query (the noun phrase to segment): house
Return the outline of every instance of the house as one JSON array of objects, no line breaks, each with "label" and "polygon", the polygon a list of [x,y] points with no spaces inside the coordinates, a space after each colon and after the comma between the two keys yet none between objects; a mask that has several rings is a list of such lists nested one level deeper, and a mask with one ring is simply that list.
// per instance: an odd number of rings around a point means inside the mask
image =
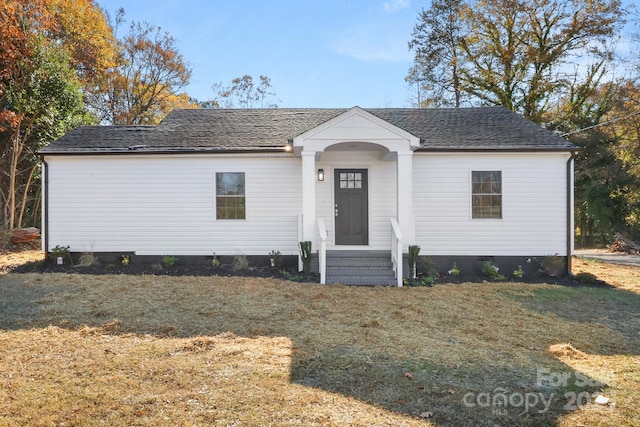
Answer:
[{"label": "house", "polygon": [[533,269],[535,263],[547,256],[560,257],[569,270],[573,239],[573,157],[579,147],[502,107],[448,109],[358,108],[346,109],[201,109],[172,111],[158,126],[109,126],[79,127],[40,151],[44,169],[43,247],[46,253],[57,245],[70,246],[72,253],[89,251],[107,256],[131,253],[140,256],[208,257],[243,254],[249,258],[263,256],[276,249],[286,256],[298,256],[300,241],[309,241],[323,281],[360,284],[391,283],[401,285],[409,245],[418,245],[442,272],[456,263],[461,270],[478,268],[486,259],[500,265]]}]

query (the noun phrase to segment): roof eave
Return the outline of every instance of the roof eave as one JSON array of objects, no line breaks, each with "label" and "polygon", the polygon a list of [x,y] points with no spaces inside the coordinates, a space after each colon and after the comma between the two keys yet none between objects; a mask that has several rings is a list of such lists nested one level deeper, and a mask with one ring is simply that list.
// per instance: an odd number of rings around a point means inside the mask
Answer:
[{"label": "roof eave", "polygon": [[539,152],[576,152],[583,151],[583,147],[574,147],[507,147],[503,148],[493,147],[437,147],[421,147],[416,150],[416,152],[453,152],[457,153],[464,152]]},{"label": "roof eave", "polygon": [[250,147],[244,148],[240,147],[228,148],[183,148],[153,149],[149,148],[141,149],[131,149],[127,148],[117,149],[106,149],[100,150],[96,149],[72,150],[52,150],[44,149],[39,151],[40,156],[53,155],[110,155],[145,154],[218,154],[223,153],[227,154],[236,153],[292,153],[290,146],[283,146],[281,147]]}]

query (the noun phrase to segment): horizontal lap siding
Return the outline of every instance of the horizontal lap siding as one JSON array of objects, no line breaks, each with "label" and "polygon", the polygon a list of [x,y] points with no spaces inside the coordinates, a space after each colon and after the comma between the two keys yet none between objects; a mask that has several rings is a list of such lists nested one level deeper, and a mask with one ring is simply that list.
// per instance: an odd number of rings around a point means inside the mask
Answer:
[{"label": "horizontal lap siding", "polygon": [[[144,156],[102,156],[48,157],[49,173],[49,246],[70,245],[73,251],[119,252],[134,251],[140,254],[204,255],[241,253],[249,255],[265,255],[272,250],[279,250],[284,254],[297,254],[297,215],[301,210],[300,161],[294,157],[266,158],[229,156],[148,155]],[[215,172],[245,172],[247,220],[215,220]]]},{"label": "horizontal lap siding", "polygon": [[[416,243],[421,246],[421,253],[428,255],[451,255],[540,256],[566,253],[567,219],[567,184],[566,168],[568,155],[547,153],[499,154],[472,153],[468,154],[427,154],[419,153],[414,155],[414,204],[416,223]],[[502,170],[503,219],[471,219],[471,174],[472,170]]]}]

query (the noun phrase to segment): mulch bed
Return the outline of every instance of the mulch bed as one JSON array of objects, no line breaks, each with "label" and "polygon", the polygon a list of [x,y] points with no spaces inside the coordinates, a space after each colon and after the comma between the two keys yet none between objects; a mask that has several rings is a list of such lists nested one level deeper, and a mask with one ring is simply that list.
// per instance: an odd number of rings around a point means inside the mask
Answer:
[{"label": "mulch bed", "polygon": [[218,266],[204,263],[189,263],[182,264],[178,262],[169,268],[159,263],[131,263],[125,266],[120,263],[105,263],[99,262],[93,265],[85,266],[66,264],[58,265],[50,259],[36,262],[29,262],[15,267],[12,271],[16,273],[58,273],[100,275],[153,275],[176,276],[207,276],[238,277],[253,277],[272,278],[286,280],[314,282],[319,282],[319,277],[316,273],[306,277],[293,266],[285,265],[279,268],[273,267],[251,267],[244,269],[237,269],[230,265],[223,264]]},{"label": "mulch bed", "polygon": [[[223,264],[219,266],[215,266],[203,263],[183,264],[178,263],[171,267],[163,266],[159,268],[159,264],[145,263],[132,263],[128,265],[99,263],[89,266],[57,265],[51,260],[24,263],[11,270],[16,273],[60,273],[98,275],[149,275],[172,276],[209,276],[232,277],[257,277],[304,282],[319,283],[319,275],[315,273],[305,277],[303,273],[297,272],[297,266],[287,265],[279,268],[271,267],[250,267],[246,269],[236,269],[231,265]],[[604,281],[599,280],[593,283],[586,283],[579,280],[574,276],[554,277],[540,273],[536,275],[528,275],[521,279],[513,280],[507,280],[512,282],[553,284],[567,286],[595,287],[608,288],[612,286]],[[434,285],[440,284],[487,283],[492,282],[487,277],[480,275],[467,274],[457,276],[443,275],[435,281]],[[416,286],[415,281],[404,286]]]}]

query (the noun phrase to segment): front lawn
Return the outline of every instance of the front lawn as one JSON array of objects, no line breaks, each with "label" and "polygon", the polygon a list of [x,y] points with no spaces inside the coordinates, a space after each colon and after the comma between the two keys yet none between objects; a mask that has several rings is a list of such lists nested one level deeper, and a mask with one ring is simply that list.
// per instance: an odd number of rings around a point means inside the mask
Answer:
[{"label": "front lawn", "polygon": [[[303,284],[264,278],[147,276],[7,273],[0,277],[0,425],[437,425],[567,425],[640,425],[640,269],[576,260],[574,270],[592,272],[615,288],[509,283],[438,284],[430,288],[368,288]],[[595,404],[598,395],[610,399],[607,404]]]}]

